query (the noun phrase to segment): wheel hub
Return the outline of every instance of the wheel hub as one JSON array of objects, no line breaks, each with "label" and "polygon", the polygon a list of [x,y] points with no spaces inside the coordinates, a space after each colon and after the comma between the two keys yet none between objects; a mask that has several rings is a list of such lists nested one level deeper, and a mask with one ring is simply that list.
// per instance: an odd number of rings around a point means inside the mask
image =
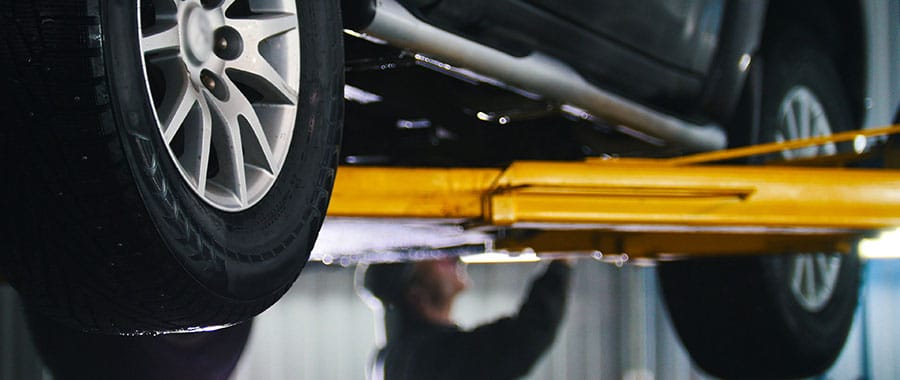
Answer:
[{"label": "wheel hub", "polygon": [[185,49],[188,53],[189,58],[193,60],[195,64],[201,65],[207,61],[213,53],[214,35],[214,25],[208,12],[201,7],[192,7],[185,12],[186,14],[183,31],[183,36]]}]

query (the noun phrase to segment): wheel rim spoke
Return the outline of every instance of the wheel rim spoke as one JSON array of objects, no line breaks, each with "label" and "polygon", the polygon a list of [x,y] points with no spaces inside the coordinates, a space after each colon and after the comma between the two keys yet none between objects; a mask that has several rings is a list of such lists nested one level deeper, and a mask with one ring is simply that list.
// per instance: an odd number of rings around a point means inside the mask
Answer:
[{"label": "wheel rim spoke", "polygon": [[790,272],[790,284],[791,292],[802,308],[811,312],[818,312],[826,307],[834,293],[839,278],[842,256],[837,254],[814,253],[816,254],[800,254],[792,259],[792,268]]},{"label": "wheel rim spoke", "polygon": [[816,295],[816,283],[815,268],[812,257],[805,257],[803,261],[804,268],[805,270],[804,274],[805,282],[804,281],[805,289],[805,293],[808,299],[813,299]]},{"label": "wheel rim spoke", "polygon": [[[232,171],[232,190],[243,205],[247,203],[247,166],[252,165],[272,173],[273,166],[272,152],[258,116],[250,101],[245,97],[231,80],[225,78],[229,91],[229,98],[225,101],[214,98],[209,99],[213,109],[223,121],[224,134],[229,138],[229,149],[225,149],[231,157],[227,158],[219,157],[230,162]],[[255,160],[251,161],[246,156],[246,152],[257,152]],[[251,149],[250,145],[254,145]]]},{"label": "wheel rim spoke", "polygon": [[228,63],[226,66],[230,72],[235,71],[245,74],[242,78],[247,82],[253,83],[255,88],[264,87],[271,90],[273,96],[278,102],[288,104],[296,104],[297,100],[297,93],[287,82],[266,60],[259,56],[250,57],[249,55],[245,55],[245,57]]},{"label": "wheel rim spoke", "polygon": [[[775,133],[775,141],[782,141],[830,135],[833,133],[829,122],[821,103],[809,89],[803,86],[797,86],[789,91],[783,100],[780,107],[778,122]],[[799,158],[809,158],[821,154],[832,155],[837,153],[837,146],[831,142],[819,146],[783,151],[782,157],[788,160]]]},{"label": "wheel rim spoke", "polygon": [[791,283],[792,291],[796,294],[802,294],[802,289],[803,277],[805,273],[804,268],[804,257],[799,257],[794,262],[794,269],[791,278],[792,279]]},{"label": "wheel rim spoke", "polygon": [[189,114],[198,103],[200,98],[198,93],[193,87],[188,85],[185,89],[171,114],[164,123],[163,130],[164,141],[170,145],[175,136],[183,125]]},{"label": "wheel rim spoke", "polygon": [[799,125],[800,129],[798,135],[801,138],[806,138],[811,136],[811,107],[810,103],[812,102],[810,95],[804,92],[799,97],[798,101],[800,109],[799,112]]},{"label": "wheel rim spoke", "polygon": [[786,133],[788,139],[792,140],[798,138],[798,131],[799,131],[796,114],[794,110],[793,104],[789,104],[784,108],[786,108],[786,112],[783,117],[783,119],[786,123],[783,128]]},{"label": "wheel rim spoke", "polygon": [[168,27],[156,28],[147,31],[143,37],[141,42],[143,54],[154,54],[169,51],[180,51],[180,35],[177,25],[173,25]]},{"label": "wheel rim spoke", "polygon": [[227,11],[237,0],[223,0],[221,6],[221,8]]},{"label": "wheel rim spoke", "polygon": [[[784,150],[786,151],[782,151],[782,157],[785,159],[789,160],[794,158],[794,152],[791,150]],[[780,132],[776,132],[775,135],[775,141],[778,142],[783,142],[789,140]]]},{"label": "wheel rim spoke", "polygon": [[201,134],[199,140],[199,144],[195,145],[194,154],[197,171],[197,180],[198,190],[201,194],[205,194],[206,190],[212,141],[212,116],[207,102],[205,98],[201,96],[202,122]]},{"label": "wheel rim spoke", "polygon": [[[833,134],[832,128],[827,118],[821,105],[817,102],[812,102],[813,107],[811,111],[814,125],[811,136],[825,136]],[[837,154],[837,146],[833,143],[829,143],[820,146],[820,150],[822,154],[831,155]]]},{"label": "wheel rim spoke", "polygon": [[260,44],[273,37],[298,29],[296,15],[290,14],[278,14],[280,15],[256,16],[251,18],[235,19],[228,19],[229,24],[243,37],[245,53],[237,59],[229,62],[226,67],[230,71],[238,71],[244,81],[251,83],[257,89],[262,88],[267,89],[274,101],[287,104],[296,104],[297,98],[297,90],[293,88],[282,74],[278,72],[260,52]]},{"label": "wheel rim spoke", "polygon": [[[153,0],[154,7],[139,8],[138,19],[141,23],[139,44],[143,57],[148,90],[162,139],[186,183],[207,203],[225,211],[243,211],[260,201],[274,184],[286,158],[292,137],[297,113],[300,75],[299,28],[294,0],[267,0],[263,7],[250,0],[223,0],[216,7],[200,0]],[[140,15],[141,9],[157,12],[152,15]]]},{"label": "wheel rim spoke", "polygon": [[194,122],[192,126],[185,129],[184,146],[181,163],[185,171],[191,178],[196,186],[198,193],[205,194],[206,190],[211,148],[212,125],[213,120],[207,100],[203,96],[199,96],[196,101],[197,105],[195,113],[190,114],[200,119]]},{"label": "wheel rim spoke", "polygon": [[835,276],[836,278],[837,271],[835,271],[829,259],[826,255],[816,255],[816,263],[818,266],[819,271],[822,275],[823,286],[829,287],[829,291],[833,283]]},{"label": "wheel rim spoke", "polygon": [[277,15],[269,15],[238,19],[228,19],[228,24],[239,32],[246,42],[248,46],[256,47],[261,42],[275,36],[298,28],[297,16],[293,14],[279,14]]},{"label": "wheel rim spoke", "polygon": [[240,135],[239,119],[240,115],[236,112],[229,105],[209,96],[207,100],[213,112],[217,114],[222,124],[215,127],[223,137],[214,143],[218,149],[218,157],[220,168],[220,173],[214,180],[221,187],[230,192],[235,199],[240,205],[245,205],[247,198],[246,193],[247,189],[243,142]]},{"label": "wheel rim spoke", "polygon": [[273,166],[271,148],[270,148],[264,132],[258,115],[255,109],[246,97],[240,93],[236,85],[231,80],[226,80],[231,94],[230,99],[226,102],[221,104],[223,109],[227,109],[229,128],[239,133],[236,136],[242,140],[242,145],[248,143],[243,141],[240,128],[249,128],[255,138],[252,143],[258,144],[264,159],[264,163],[267,170],[272,170]]}]

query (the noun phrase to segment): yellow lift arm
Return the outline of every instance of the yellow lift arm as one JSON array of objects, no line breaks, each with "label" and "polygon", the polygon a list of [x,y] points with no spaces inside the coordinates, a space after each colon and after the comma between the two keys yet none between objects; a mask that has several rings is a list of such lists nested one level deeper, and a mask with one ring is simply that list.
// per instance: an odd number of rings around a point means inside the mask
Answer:
[{"label": "yellow lift arm", "polygon": [[540,252],[583,252],[626,253],[633,257],[659,258],[671,255],[747,254],[848,250],[852,241],[870,232],[900,225],[900,170],[699,165],[705,163],[830,142],[842,141],[899,132],[900,126],[878,130],[860,131],[796,142],[780,143],[672,159],[616,159],[575,162],[516,162],[503,169],[353,167],[340,167],[328,215],[348,217],[470,219],[470,228],[504,228],[529,231],[496,240],[497,247],[514,250],[530,248]]}]

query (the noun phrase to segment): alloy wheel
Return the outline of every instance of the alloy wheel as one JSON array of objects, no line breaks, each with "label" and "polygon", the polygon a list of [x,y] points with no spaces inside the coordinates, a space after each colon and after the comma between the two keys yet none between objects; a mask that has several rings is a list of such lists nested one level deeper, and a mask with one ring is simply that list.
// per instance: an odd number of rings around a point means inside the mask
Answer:
[{"label": "alloy wheel", "polygon": [[[808,312],[818,312],[825,308],[834,294],[841,265],[841,253],[804,253],[792,257],[788,266],[791,293],[799,304]],[[775,141],[782,141],[829,135],[833,133],[823,105],[811,90],[804,86],[796,86],[790,90],[780,104],[779,111],[778,126],[775,132]],[[832,155],[838,152],[834,143],[782,152],[782,158],[787,159],[807,158],[822,155]]]},{"label": "alloy wheel", "polygon": [[161,136],[183,179],[203,201],[221,210],[235,212],[246,210],[261,200],[274,184],[286,159],[295,127],[300,79],[300,51],[298,19],[295,0],[139,0],[140,48],[143,58],[146,83]]}]

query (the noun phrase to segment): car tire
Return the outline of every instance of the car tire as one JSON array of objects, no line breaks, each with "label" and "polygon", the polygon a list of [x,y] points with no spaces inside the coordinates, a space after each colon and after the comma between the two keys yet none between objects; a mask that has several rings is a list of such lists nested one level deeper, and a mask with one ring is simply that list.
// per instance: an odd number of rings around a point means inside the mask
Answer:
[{"label": "car tire", "polygon": [[165,379],[186,379],[199,380],[228,379],[237,366],[251,334],[252,320],[230,327],[214,331],[152,336],[121,336],[86,333],[36,313],[28,313],[26,317],[32,341],[47,371],[57,380],[106,379],[152,380]]},{"label": "car tire", "polygon": [[[860,281],[860,259],[854,251],[848,254],[798,254],[758,257],[703,259],[661,263],[658,272],[663,295],[677,333],[696,364],[712,375],[727,378],[798,378],[812,376],[828,369],[842,350],[856,311]],[[758,130],[742,137],[741,141],[767,142],[836,132],[852,128],[850,108],[834,65],[810,34],[798,29],[779,34],[780,38],[764,50],[761,104]],[[845,146],[827,145],[822,147],[784,153],[780,159],[833,153],[850,148]],[[818,108],[823,119],[818,119],[811,110],[806,125],[796,110]],[[803,129],[803,125],[809,126],[807,136],[787,136]],[[738,116],[749,120],[753,115],[745,114]]]},{"label": "car tire", "polygon": [[231,325],[255,316],[277,301],[297,277],[306,262],[326,211],[337,165],[343,113],[343,52],[339,4],[335,1],[270,1],[257,8],[257,0],[92,0],[36,1],[3,2],[0,6],[0,83],[9,120],[0,142],[7,180],[3,189],[1,272],[19,291],[27,308],[81,330],[114,334],[151,334]]}]

